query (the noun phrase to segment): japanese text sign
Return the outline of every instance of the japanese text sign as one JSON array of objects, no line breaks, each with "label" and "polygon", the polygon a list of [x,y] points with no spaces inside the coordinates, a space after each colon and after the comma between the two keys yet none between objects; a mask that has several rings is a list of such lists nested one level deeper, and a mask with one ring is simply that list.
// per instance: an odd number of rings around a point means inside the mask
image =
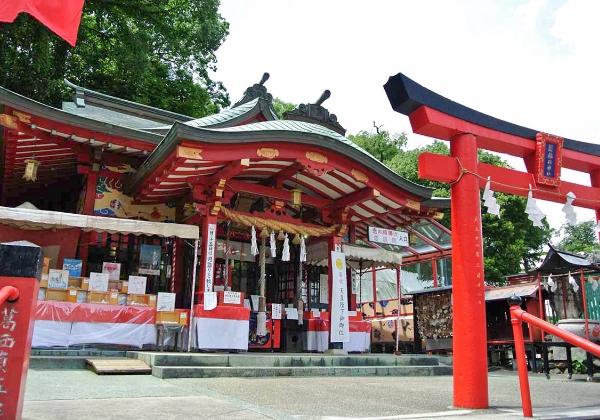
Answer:
[{"label": "japanese text sign", "polygon": [[333,251],[331,253],[332,274],[333,278],[332,285],[330,331],[331,342],[349,342],[350,338],[349,334],[348,303],[347,287],[345,254]]},{"label": "japanese text sign", "polygon": [[206,263],[205,270],[204,287],[204,291],[208,292],[212,292],[213,288],[213,281],[215,262],[216,234],[216,224],[209,224],[207,231],[207,236],[208,237],[204,238],[206,250]]},{"label": "japanese text sign", "polygon": [[372,226],[368,226],[368,238],[370,242],[381,243],[400,246],[409,246],[409,240],[408,233],[404,231],[380,228]]},{"label": "japanese text sign", "polygon": [[535,159],[536,183],[553,186],[560,187],[560,179],[562,164],[562,153],[564,138],[544,133],[538,133],[536,137],[536,154]]}]

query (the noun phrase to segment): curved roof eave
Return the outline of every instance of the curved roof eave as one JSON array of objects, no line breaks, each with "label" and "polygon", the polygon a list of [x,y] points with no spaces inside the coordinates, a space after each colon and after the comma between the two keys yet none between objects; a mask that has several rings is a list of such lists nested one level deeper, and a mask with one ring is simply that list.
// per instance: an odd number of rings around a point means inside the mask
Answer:
[{"label": "curved roof eave", "polygon": [[266,100],[262,98],[257,98],[244,104],[224,110],[219,113],[186,122],[184,124],[192,127],[201,128],[221,128],[234,126],[244,122],[253,117],[262,113],[267,120],[275,120],[279,118]]},{"label": "curved roof eave", "polygon": [[98,99],[122,108],[128,108],[136,111],[140,111],[144,114],[154,115],[178,121],[189,121],[194,119],[194,117],[189,116],[146,105],[105,94],[76,85],[65,78],[64,81],[65,85],[77,91],[81,91],[87,96]]},{"label": "curved roof eave", "polygon": [[219,144],[240,143],[276,142],[283,141],[325,148],[348,157],[359,163],[400,188],[424,200],[428,200],[432,198],[433,189],[412,182],[403,178],[346,138],[320,125],[296,121],[278,120],[219,129],[190,127],[184,124],[176,123],[155,150],[146,160],[134,174],[130,175],[124,185],[125,192],[129,194],[157,167],[174,151],[180,139]]},{"label": "curved roof eave", "polygon": [[163,139],[161,135],[149,133],[147,132],[101,122],[88,118],[72,114],[25,97],[0,86],[0,103],[20,111],[50,120],[83,128],[89,130],[131,139],[138,140],[153,144],[157,144]]}]

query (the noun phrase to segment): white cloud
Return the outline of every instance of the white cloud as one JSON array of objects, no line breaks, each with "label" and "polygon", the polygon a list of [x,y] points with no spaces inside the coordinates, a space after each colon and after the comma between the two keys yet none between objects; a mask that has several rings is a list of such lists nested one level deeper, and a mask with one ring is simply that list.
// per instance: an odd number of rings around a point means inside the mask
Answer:
[{"label": "white cloud", "polygon": [[535,31],[538,24],[539,18],[542,11],[547,5],[548,1],[546,0],[530,0],[525,3],[518,6],[515,11],[515,15],[523,24],[523,28],[528,31]]}]

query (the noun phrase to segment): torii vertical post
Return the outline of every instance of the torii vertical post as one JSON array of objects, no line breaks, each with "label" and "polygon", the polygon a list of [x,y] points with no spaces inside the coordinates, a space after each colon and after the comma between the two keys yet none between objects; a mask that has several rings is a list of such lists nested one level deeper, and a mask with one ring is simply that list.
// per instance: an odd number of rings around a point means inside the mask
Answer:
[{"label": "torii vertical post", "polygon": [[478,177],[476,177],[478,160],[476,137],[471,134],[459,134],[450,139],[450,155],[457,159],[464,169],[456,182],[451,185],[451,206],[452,242],[453,256],[452,260],[453,288],[453,351],[454,407],[487,408],[489,404],[488,398],[487,346],[486,321],[484,289],[482,230]]}]

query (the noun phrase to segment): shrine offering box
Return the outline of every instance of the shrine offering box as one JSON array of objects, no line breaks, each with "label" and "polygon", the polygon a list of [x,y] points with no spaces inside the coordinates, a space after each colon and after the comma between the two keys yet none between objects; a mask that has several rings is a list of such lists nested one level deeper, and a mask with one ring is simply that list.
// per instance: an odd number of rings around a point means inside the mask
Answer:
[{"label": "shrine offering box", "polygon": [[69,277],[68,283],[68,287],[71,287],[76,288],[82,290],[88,290],[89,286],[89,278],[85,277]]},{"label": "shrine offering box", "polygon": [[114,291],[105,291],[107,292],[99,291],[89,291],[88,294],[88,303],[100,303],[118,305],[118,292]]},{"label": "shrine offering box", "polygon": [[188,312],[168,311],[160,311],[156,313],[156,319],[155,323],[158,324],[186,325],[188,325]]},{"label": "shrine offering box", "polygon": [[127,297],[127,305],[134,306],[141,306],[156,307],[157,299],[157,295],[147,294],[128,294]]}]

